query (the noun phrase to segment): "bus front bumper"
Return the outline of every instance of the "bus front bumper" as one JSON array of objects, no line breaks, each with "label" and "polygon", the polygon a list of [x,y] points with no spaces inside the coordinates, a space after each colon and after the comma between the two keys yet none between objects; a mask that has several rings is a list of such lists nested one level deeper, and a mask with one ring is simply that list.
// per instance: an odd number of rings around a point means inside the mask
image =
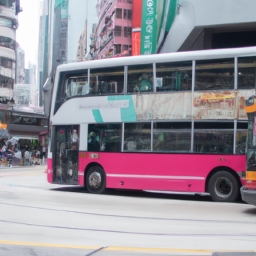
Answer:
[{"label": "bus front bumper", "polygon": [[245,187],[242,187],[240,191],[241,191],[242,200],[248,203],[248,204],[255,205],[256,207],[256,190],[249,190]]}]

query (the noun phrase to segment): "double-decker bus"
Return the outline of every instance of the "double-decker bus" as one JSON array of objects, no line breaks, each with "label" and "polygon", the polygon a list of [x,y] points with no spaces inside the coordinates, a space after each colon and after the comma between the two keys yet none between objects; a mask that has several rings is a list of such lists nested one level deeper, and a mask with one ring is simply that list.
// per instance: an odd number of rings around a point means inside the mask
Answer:
[{"label": "double-decker bus", "polygon": [[106,188],[151,191],[169,191],[195,193],[209,193],[214,201],[229,202],[236,201],[240,195],[240,188],[245,182],[246,159],[245,150],[247,131],[247,116],[244,105],[245,99],[254,94],[255,88],[256,47],[194,51],[106,59],[59,65],[56,71],[50,116],[49,146],[47,176],[50,183],[83,185],[92,193],[103,193]]},{"label": "double-decker bus", "polygon": [[241,188],[241,192],[242,198],[244,201],[248,203],[256,206],[256,107],[255,96],[251,96],[247,101],[246,99],[246,111],[248,115],[248,129],[247,148],[246,152],[247,158],[246,180],[246,181],[245,185]]}]

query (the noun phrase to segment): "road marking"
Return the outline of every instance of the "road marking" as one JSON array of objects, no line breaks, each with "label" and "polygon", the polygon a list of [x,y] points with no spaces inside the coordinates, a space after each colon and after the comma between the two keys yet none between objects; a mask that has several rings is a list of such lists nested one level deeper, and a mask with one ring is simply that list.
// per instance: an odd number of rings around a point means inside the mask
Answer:
[{"label": "road marking", "polygon": [[212,255],[213,252],[230,252],[243,253],[256,252],[256,250],[247,250],[243,251],[231,250],[220,250],[198,249],[192,249],[170,248],[151,248],[147,247],[143,248],[135,247],[110,246],[104,248],[100,246],[81,246],[77,245],[57,244],[38,243],[36,242],[28,242],[14,241],[0,240],[0,244],[9,245],[33,246],[38,247],[45,247],[75,249],[96,250],[102,249],[102,250],[109,251],[119,251],[148,252],[169,253],[197,253],[201,255]]},{"label": "road marking", "polygon": [[50,247],[61,248],[78,249],[90,249],[95,250],[101,248],[98,246],[78,246],[74,245],[58,244],[52,244],[42,243],[30,242],[26,242],[12,241],[0,240],[0,244],[9,245],[18,245],[27,246],[44,247]]},{"label": "road marking", "polygon": [[35,173],[0,173],[0,177],[4,177],[17,176],[38,176],[41,174]]}]

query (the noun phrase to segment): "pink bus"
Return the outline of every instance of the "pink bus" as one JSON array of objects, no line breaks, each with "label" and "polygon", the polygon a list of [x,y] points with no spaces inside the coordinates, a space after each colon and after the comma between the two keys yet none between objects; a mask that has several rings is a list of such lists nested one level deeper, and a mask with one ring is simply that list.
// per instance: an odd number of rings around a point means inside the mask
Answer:
[{"label": "pink bus", "polygon": [[233,202],[239,198],[241,186],[245,183],[246,158],[245,150],[247,131],[247,117],[244,107],[244,99],[255,93],[255,78],[256,46],[245,48],[186,52],[108,59],[60,65],[57,69],[54,83],[50,119],[47,177],[49,183],[77,185],[85,186],[92,193],[103,193],[106,188],[197,193],[209,193],[214,201]]}]

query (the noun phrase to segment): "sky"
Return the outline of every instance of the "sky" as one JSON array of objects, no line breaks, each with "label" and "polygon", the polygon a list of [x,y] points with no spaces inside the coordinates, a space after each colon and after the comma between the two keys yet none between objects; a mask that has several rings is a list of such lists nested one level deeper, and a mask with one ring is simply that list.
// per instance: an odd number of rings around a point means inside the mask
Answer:
[{"label": "sky", "polygon": [[[16,32],[16,40],[19,44],[21,48],[25,51],[25,68],[28,68],[28,62],[37,65],[38,51],[39,27],[39,21],[40,11],[39,9],[41,0],[20,0],[20,4],[23,9],[23,12],[20,12],[18,15],[19,26]],[[73,44],[77,45],[78,41],[83,29],[85,20],[87,15],[88,23],[88,38],[91,32],[92,24],[97,22],[96,9],[95,7],[97,2],[96,0],[87,0],[87,6],[86,4],[86,0],[82,0],[84,1],[84,6],[75,12],[79,17],[76,17],[77,23],[74,29],[72,30],[73,32],[72,40],[74,41]],[[76,60],[76,52],[77,48],[73,48],[75,49],[71,49],[69,55],[72,55],[71,60]],[[87,10],[86,14],[84,10],[88,7],[88,12]],[[70,16],[71,21],[70,26],[72,25],[72,17]],[[74,6],[70,5],[70,8],[75,8]],[[88,39],[88,45],[90,42]],[[80,16],[80,20],[78,19]],[[70,0],[75,1],[77,0]]]},{"label": "sky", "polygon": [[39,33],[39,0],[20,0],[20,5],[23,9],[23,12],[20,12],[18,15],[19,26],[16,32],[16,40],[24,51],[25,51],[25,66],[27,69],[29,60],[32,64],[36,64],[37,60],[37,52]]}]

